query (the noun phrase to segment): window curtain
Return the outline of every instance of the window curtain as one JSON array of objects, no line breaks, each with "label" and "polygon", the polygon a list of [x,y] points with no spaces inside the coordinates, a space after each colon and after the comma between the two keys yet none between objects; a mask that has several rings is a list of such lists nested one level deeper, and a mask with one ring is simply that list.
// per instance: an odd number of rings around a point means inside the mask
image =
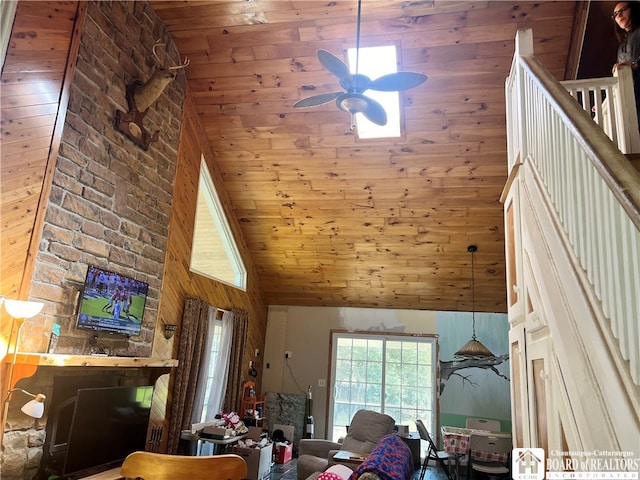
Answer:
[{"label": "window curtain", "polygon": [[181,431],[191,428],[192,411],[195,399],[197,380],[202,358],[204,354],[208,329],[209,305],[202,300],[196,298],[188,297],[185,302],[180,332],[178,352],[178,359],[179,363],[174,372],[173,377],[174,384],[171,399],[171,409],[167,449],[168,453],[177,454]]},{"label": "window curtain", "polygon": [[214,366],[211,389],[206,407],[206,417],[202,420],[210,421],[215,419],[215,415],[221,412],[223,408],[223,402],[227,384],[229,368],[231,347],[233,332],[233,312],[224,310],[221,320],[221,335],[219,349],[216,357],[211,358],[214,330],[213,326],[216,320],[218,309],[214,307],[209,307],[209,327],[196,395],[192,416],[192,423],[201,422],[208,376],[210,365]]},{"label": "window curtain", "polygon": [[248,312],[238,309],[233,309],[233,334],[229,367],[228,372],[228,379],[224,403],[224,412],[236,411],[240,416],[244,414],[237,411],[240,406],[243,372],[243,361],[245,353],[248,328]]}]

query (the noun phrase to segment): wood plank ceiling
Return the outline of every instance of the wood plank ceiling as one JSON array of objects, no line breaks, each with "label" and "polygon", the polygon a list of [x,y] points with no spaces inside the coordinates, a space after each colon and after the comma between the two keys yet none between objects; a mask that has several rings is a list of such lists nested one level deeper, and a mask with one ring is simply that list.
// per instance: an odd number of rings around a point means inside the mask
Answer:
[{"label": "wood plank ceiling", "polygon": [[506,295],[503,206],[498,200],[507,178],[504,85],[513,56],[517,28],[533,28],[536,55],[560,81],[568,76],[574,21],[581,2],[507,2],[364,0],[362,7],[361,46],[392,44],[399,48],[400,69],[428,74],[428,82],[401,94],[402,137],[362,141],[350,131],[350,117],[332,103],[309,109],[295,109],[292,104],[312,94],[340,90],[338,79],[321,67],[315,52],[323,48],[344,59],[346,49],[355,47],[357,0],[312,1],[256,0],[167,2],[154,0],[149,3],[167,24],[182,55],[191,58],[185,73],[201,120],[225,180],[237,217],[260,274],[261,287],[271,305],[348,306],[463,311],[472,311],[471,258],[466,246],[477,243],[475,258],[475,307],[477,311],[506,312]]}]

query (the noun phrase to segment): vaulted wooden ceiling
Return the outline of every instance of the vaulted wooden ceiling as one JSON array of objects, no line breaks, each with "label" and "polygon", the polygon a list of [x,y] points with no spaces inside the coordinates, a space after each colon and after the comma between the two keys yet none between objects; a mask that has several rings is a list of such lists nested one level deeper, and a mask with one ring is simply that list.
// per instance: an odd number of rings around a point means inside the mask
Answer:
[{"label": "vaulted wooden ceiling", "polygon": [[295,109],[292,104],[312,94],[340,90],[339,81],[318,62],[316,51],[323,48],[344,59],[346,49],[355,47],[357,0],[250,0],[168,2],[151,0],[150,4],[168,26],[182,55],[191,58],[186,73],[199,115],[220,167],[237,217],[258,269],[268,302],[275,305],[348,306],[472,311],[470,243],[479,246],[475,258],[475,306],[477,311],[506,312],[505,252],[503,206],[499,200],[507,175],[504,86],[513,56],[517,29],[533,28],[536,56],[560,80],[574,76],[580,32],[574,24],[583,20],[584,2],[507,2],[364,0],[362,6],[361,46],[393,44],[399,48],[400,69],[428,74],[428,82],[401,94],[403,132],[401,138],[361,140],[350,131],[350,117],[332,103],[309,109]]}]

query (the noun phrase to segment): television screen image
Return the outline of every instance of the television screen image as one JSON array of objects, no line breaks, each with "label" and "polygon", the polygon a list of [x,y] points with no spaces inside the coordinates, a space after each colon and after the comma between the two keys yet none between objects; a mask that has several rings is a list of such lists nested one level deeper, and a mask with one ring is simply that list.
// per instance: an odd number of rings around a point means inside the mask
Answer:
[{"label": "television screen image", "polygon": [[140,334],[148,290],[148,283],[91,265],[88,268],[78,310],[76,326],[78,328],[134,336]]}]

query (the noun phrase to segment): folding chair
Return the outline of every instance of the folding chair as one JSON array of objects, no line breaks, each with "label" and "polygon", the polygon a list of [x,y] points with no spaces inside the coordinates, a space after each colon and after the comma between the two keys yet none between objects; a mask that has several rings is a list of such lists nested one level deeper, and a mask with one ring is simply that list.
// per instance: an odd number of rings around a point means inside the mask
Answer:
[{"label": "folding chair", "polygon": [[428,447],[426,455],[421,470],[419,479],[422,480],[425,474],[430,460],[434,460],[442,469],[448,480],[454,480],[445,461],[449,459],[449,455],[447,452],[438,450],[426,427],[422,421],[419,419],[415,421],[421,439],[427,441]]},{"label": "folding chair", "polygon": [[494,432],[498,432],[501,430],[501,426],[500,421],[496,420],[490,420],[479,418],[466,418],[466,428],[470,429],[491,431]]},{"label": "folding chair", "polygon": [[[484,473],[492,476],[503,476],[506,478],[511,478],[510,471],[510,456],[512,449],[512,438],[510,434],[494,434],[486,432],[472,432],[470,436],[470,442],[469,461],[467,467],[467,480],[471,480],[472,476],[475,471]],[[500,462],[494,458],[500,456],[505,460]]]}]

